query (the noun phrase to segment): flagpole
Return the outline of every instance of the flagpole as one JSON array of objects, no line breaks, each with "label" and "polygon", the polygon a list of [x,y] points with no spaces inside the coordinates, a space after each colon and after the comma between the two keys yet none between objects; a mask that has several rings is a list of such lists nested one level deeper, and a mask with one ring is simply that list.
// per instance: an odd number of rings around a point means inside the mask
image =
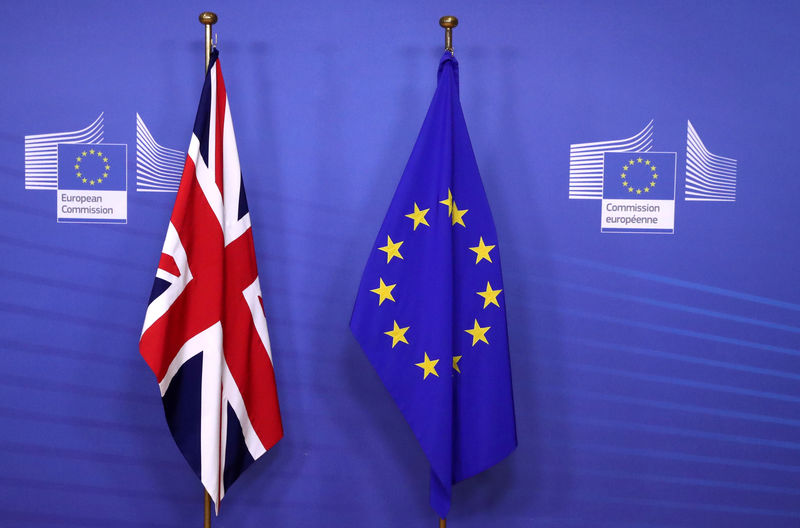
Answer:
[{"label": "flagpole", "polygon": [[[458,25],[458,18],[448,15],[439,19],[439,25],[444,28],[444,49],[448,51],[452,54],[453,52],[453,28]],[[447,528],[447,519],[439,518],[439,528]]]},{"label": "flagpole", "polygon": [[458,21],[457,17],[453,16],[444,16],[440,18],[439,23],[441,27],[445,28],[445,49],[453,54],[452,35],[452,29],[458,25]]},{"label": "flagpole", "polygon": [[206,492],[204,488],[204,528],[211,528],[211,503],[210,496],[207,491]]},{"label": "flagpole", "polygon": [[[199,16],[199,22],[205,26],[205,63],[204,74],[208,70],[213,43],[212,42],[212,26],[218,21],[218,17],[215,13],[207,11],[208,12],[202,12]],[[204,528],[211,528],[211,498],[207,491],[204,488]]]},{"label": "flagpole", "polygon": [[210,60],[211,51],[213,46],[212,41],[212,27],[218,20],[218,16],[212,12],[204,12],[199,15],[199,22],[205,26],[205,66],[204,73],[207,71]]},{"label": "flagpole", "polygon": [[[450,52],[452,54],[454,53],[452,41],[452,29],[458,25],[458,19],[454,16],[442,16],[439,21],[439,25],[445,29],[445,50]],[[439,528],[446,528],[446,518],[439,518]]]}]

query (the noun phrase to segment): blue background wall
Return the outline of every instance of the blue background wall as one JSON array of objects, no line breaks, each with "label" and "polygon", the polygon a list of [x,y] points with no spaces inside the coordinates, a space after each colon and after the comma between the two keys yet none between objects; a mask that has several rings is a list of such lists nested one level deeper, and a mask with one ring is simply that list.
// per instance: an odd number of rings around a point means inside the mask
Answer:
[{"label": "blue background wall", "polygon": [[[462,20],[454,35],[464,110],[498,231],[503,260],[520,446],[506,462],[455,488],[451,527],[787,527],[800,525],[800,310],[797,139],[800,44],[795,30],[800,10],[793,2],[324,2],[301,3],[25,2],[4,5],[4,72],[0,96],[0,313],[0,527],[199,526],[202,521],[202,489],[168,434],[154,377],[138,354],[137,341],[174,195],[135,192],[135,115],[139,113],[159,143],[183,151],[188,144],[202,81],[203,47],[199,11],[217,10],[220,48],[251,208],[286,437],[231,488],[214,526],[435,526],[427,500],[428,466],[415,440],[346,326],[363,266],[432,96],[443,37],[437,18],[452,13]],[[675,235],[600,234],[600,201],[568,199],[569,144],[629,137],[654,118],[654,149],[679,153]],[[128,144],[128,225],[56,224],[55,191],[24,190],[24,135],[80,129],[94,120],[105,111],[105,142]],[[739,160],[735,203],[685,202],[686,120],[691,120],[710,151]]]}]

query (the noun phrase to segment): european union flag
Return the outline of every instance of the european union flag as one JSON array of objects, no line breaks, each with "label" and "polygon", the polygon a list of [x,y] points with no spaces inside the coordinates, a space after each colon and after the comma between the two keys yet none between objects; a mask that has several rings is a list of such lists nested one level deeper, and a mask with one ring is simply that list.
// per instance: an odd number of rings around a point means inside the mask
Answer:
[{"label": "european union flag", "polygon": [[496,232],[459,101],[458,64],[450,52],[445,52],[439,64],[437,90],[365,268],[351,319],[351,329],[417,437],[431,465],[431,506],[444,519],[449,511],[452,484],[475,475],[506,457],[517,446],[501,266]]},{"label": "european union flag", "polygon": [[652,200],[675,200],[675,190],[676,154],[672,152],[608,152],[604,152],[603,199]]},{"label": "european union flag", "polygon": [[93,144],[71,143],[59,143],[57,147],[58,159],[58,189],[104,191],[125,191],[127,187],[126,176],[127,153],[125,144],[115,144],[99,143]]}]

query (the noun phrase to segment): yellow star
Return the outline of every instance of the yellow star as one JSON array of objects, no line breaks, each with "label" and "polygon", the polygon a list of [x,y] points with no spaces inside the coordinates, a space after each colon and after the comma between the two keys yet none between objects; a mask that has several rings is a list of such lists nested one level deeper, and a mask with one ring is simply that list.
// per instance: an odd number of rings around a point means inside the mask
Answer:
[{"label": "yellow star", "polygon": [[77,163],[74,167],[75,169],[79,169],[80,167],[79,163],[78,165]]},{"label": "yellow star", "polygon": [[479,245],[475,247],[468,248],[473,251],[477,254],[476,259],[476,264],[485,259],[491,263],[490,251],[496,246],[494,245],[485,245],[481,236],[480,238]]},{"label": "yellow star", "polygon": [[103,173],[103,177],[107,177],[106,178],[108,177],[108,173]]},{"label": "yellow star", "polygon": [[452,193],[450,189],[448,189],[448,198],[440,201],[439,203],[443,204],[448,206],[448,216],[452,216],[452,225],[460,224],[466,228],[463,218],[464,214],[469,210],[467,209],[459,210],[453,198]]},{"label": "yellow star", "polygon": [[478,341],[482,341],[487,344],[489,343],[485,335],[487,331],[491,328],[490,326],[484,327],[480,327],[476,318],[474,322],[474,327],[471,329],[466,329],[465,332],[471,335],[473,339],[472,344],[473,348]]},{"label": "yellow star", "polygon": [[404,215],[414,221],[413,231],[421,224],[428,226],[429,225],[425,217],[429,209],[420,210],[416,202],[414,204],[414,212]]},{"label": "yellow star", "polygon": [[628,187],[628,190],[629,192],[633,192],[633,188],[632,187]]},{"label": "yellow star", "polygon": [[644,190],[644,192],[649,192],[650,187],[645,187]]},{"label": "yellow star", "polygon": [[107,164],[103,167],[107,170],[110,170],[110,166]]},{"label": "yellow star", "polygon": [[409,344],[405,337],[405,333],[411,327],[400,328],[395,320],[394,322],[392,330],[384,332],[385,334],[391,336],[393,341],[392,344],[393,349],[398,342],[404,342],[402,343]]},{"label": "yellow star", "polygon": [[88,182],[87,181],[87,178],[83,178],[82,181],[84,183]]},{"label": "yellow star", "polygon": [[387,234],[387,246],[379,247],[378,249],[387,253],[387,263],[390,262],[393,257],[403,258],[399,251],[399,247],[404,243],[401,241],[394,243]]},{"label": "yellow star", "polygon": [[77,176],[80,177],[82,176],[82,173],[81,172],[77,172]]},{"label": "yellow star", "polygon": [[99,178],[97,181],[98,184],[102,182],[102,179]]},{"label": "yellow star", "polygon": [[658,179],[658,174],[654,174],[653,177],[654,180]]},{"label": "yellow star", "polygon": [[628,170],[628,166],[626,165],[624,166],[623,167],[623,171],[627,171]]},{"label": "yellow star", "polygon": [[453,369],[459,373],[461,373],[460,369],[458,365],[459,360],[463,357],[461,356],[453,356]]},{"label": "yellow star", "polygon": [[450,189],[448,189],[448,198],[439,202],[441,204],[447,205],[448,207],[448,215],[449,217],[452,213],[453,203],[452,194]]},{"label": "yellow star", "polygon": [[651,171],[656,171],[656,166],[654,165],[651,166]]},{"label": "yellow star", "polygon": [[92,154],[96,153],[95,152],[94,149],[90,149],[89,153]]},{"label": "yellow star", "polygon": [[638,163],[640,163],[644,160],[640,157],[638,158],[637,159]]},{"label": "yellow star", "polygon": [[108,158],[106,157],[104,157],[103,160],[103,162],[108,162]]},{"label": "yellow star", "polygon": [[636,192],[637,194],[641,194],[642,192],[642,190],[641,189],[637,189]]},{"label": "yellow star", "polygon": [[466,227],[462,217],[467,213],[468,209],[459,210],[454,200],[452,204],[453,209],[452,214],[452,224],[454,227],[457,223],[465,227]]},{"label": "yellow star", "polygon": [[102,157],[102,152],[98,151],[97,154],[98,157]]},{"label": "yellow star", "polygon": [[395,301],[391,293],[394,288],[395,288],[396,284],[386,285],[382,279],[383,278],[379,278],[380,283],[378,288],[370,290],[370,291],[379,295],[379,307],[384,300],[388,299],[395,303]]},{"label": "yellow star", "polygon": [[81,159],[81,157],[77,157],[76,160],[77,162],[81,162],[82,157]]},{"label": "yellow star", "polygon": [[651,161],[650,163],[650,160],[646,160],[645,163],[646,165],[650,165]]},{"label": "yellow star", "polygon": [[629,161],[629,165],[633,165],[634,164],[634,160],[632,159]]},{"label": "yellow star", "polygon": [[625,173],[621,173],[621,178],[626,178],[626,177]]},{"label": "yellow star", "polygon": [[654,187],[656,183],[655,181],[652,181],[650,184],[651,187]]},{"label": "yellow star", "polygon": [[437,371],[436,373],[435,367],[439,360],[438,359],[430,360],[426,352],[424,355],[424,361],[420,363],[416,363],[415,365],[423,369],[424,373],[423,379],[426,379],[429,374],[432,374],[439,378]]},{"label": "yellow star", "polygon": [[91,184],[92,186],[96,183],[95,182],[94,180],[90,180],[89,184],[90,182],[90,186]]},{"label": "yellow star", "polygon": [[626,177],[626,174],[622,174],[621,177],[623,179],[627,178]]},{"label": "yellow star", "polygon": [[628,184],[628,182],[627,181],[623,181],[622,184],[623,186],[627,186]]},{"label": "yellow star", "polygon": [[86,150],[85,152],[84,150],[82,153],[82,156],[86,156],[87,154]]},{"label": "yellow star", "polygon": [[484,298],[484,304],[483,308],[485,309],[489,304],[493,304],[499,307],[500,306],[497,300],[497,296],[502,292],[503,289],[493,290],[489,282],[487,281],[486,291],[479,291],[475,293]]}]

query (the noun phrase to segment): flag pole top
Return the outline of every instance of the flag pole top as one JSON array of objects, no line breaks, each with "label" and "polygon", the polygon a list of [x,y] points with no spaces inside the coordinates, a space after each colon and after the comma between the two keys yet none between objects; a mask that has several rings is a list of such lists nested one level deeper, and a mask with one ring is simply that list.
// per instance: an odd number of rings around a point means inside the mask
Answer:
[{"label": "flag pole top", "polygon": [[212,49],[214,45],[212,41],[212,26],[218,21],[218,17],[216,13],[208,11],[200,13],[199,18],[199,22],[205,26],[205,66],[204,73],[208,70]]},{"label": "flag pole top", "polygon": [[199,20],[201,24],[206,25],[214,25],[218,21],[218,17],[216,13],[208,11],[202,12],[199,16]]},{"label": "flag pole top", "polygon": [[452,35],[452,29],[458,25],[458,21],[457,17],[453,16],[442,16],[439,21],[439,25],[445,29],[445,49],[453,54]]}]

